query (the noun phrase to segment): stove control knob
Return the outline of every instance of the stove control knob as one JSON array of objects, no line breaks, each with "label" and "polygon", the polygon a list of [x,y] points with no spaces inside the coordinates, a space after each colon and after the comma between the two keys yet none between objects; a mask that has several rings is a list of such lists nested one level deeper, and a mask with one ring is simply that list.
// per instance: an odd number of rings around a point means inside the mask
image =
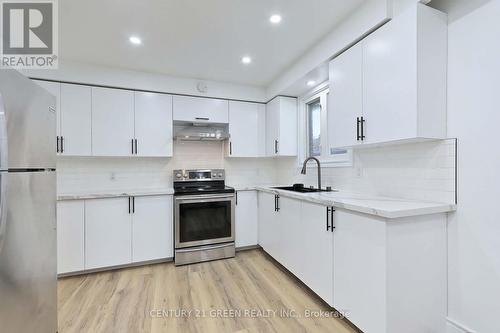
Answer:
[{"label": "stove control knob", "polygon": [[218,177],[222,177],[222,173],[218,173]]},{"label": "stove control knob", "polygon": [[218,174],[214,173],[213,172],[212,177],[216,178],[214,177],[217,177],[217,175]]},{"label": "stove control knob", "polygon": [[177,180],[178,179],[182,178],[182,174],[181,173],[177,173],[176,176]]}]

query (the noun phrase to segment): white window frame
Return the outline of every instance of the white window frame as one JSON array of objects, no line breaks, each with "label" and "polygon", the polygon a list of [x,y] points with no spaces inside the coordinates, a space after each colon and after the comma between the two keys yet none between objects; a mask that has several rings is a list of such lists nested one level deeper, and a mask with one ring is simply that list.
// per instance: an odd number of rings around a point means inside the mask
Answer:
[{"label": "white window frame", "polygon": [[[320,98],[321,108],[321,156],[317,156],[321,163],[322,167],[351,167],[353,164],[353,158],[352,149],[347,149],[347,153],[343,154],[331,155],[330,153],[328,135],[328,103],[329,83],[327,80],[299,98],[298,130],[299,136],[299,166],[302,166],[302,162],[308,157],[308,133],[309,129],[308,122],[308,113],[307,115],[308,104]],[[310,167],[316,167],[312,164],[307,166]]]}]

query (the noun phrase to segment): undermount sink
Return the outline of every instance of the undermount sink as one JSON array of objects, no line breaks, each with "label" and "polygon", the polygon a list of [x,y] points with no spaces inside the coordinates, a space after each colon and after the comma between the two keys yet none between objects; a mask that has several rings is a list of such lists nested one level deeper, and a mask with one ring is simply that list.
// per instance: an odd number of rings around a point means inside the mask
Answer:
[{"label": "undermount sink", "polygon": [[311,188],[300,186],[295,186],[301,184],[296,184],[293,186],[273,187],[275,189],[283,190],[301,193],[306,193],[325,192],[333,192],[337,190],[327,189],[323,189]]}]

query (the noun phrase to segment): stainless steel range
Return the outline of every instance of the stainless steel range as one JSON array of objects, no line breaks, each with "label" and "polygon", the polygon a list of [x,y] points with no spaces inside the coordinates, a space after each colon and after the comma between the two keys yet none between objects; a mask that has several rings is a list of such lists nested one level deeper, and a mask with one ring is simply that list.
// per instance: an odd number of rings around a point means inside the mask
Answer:
[{"label": "stainless steel range", "polygon": [[225,173],[223,169],[203,170],[174,170],[174,190],[175,252],[175,265],[181,265],[224,258],[234,257],[235,253],[234,233],[235,199],[235,189],[225,186]]}]

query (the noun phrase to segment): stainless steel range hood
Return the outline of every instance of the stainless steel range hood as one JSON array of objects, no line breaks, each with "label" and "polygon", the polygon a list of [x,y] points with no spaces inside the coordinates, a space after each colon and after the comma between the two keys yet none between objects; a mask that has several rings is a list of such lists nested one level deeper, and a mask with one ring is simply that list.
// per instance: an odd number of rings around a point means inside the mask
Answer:
[{"label": "stainless steel range hood", "polygon": [[225,140],[229,138],[228,128],[228,124],[217,124],[195,123],[186,123],[174,122],[174,137],[176,140],[189,141],[221,141]]}]

